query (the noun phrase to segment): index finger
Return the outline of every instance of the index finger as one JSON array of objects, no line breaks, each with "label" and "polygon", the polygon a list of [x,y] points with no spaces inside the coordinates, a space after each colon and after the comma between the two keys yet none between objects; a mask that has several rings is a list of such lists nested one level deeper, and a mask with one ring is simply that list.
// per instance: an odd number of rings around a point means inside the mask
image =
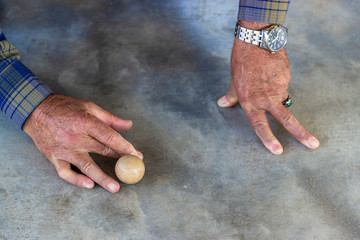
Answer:
[{"label": "index finger", "polygon": [[273,108],[268,111],[285,127],[285,129],[288,131],[300,142],[307,147],[312,149],[316,149],[320,144],[318,140],[306,130],[305,130],[288,109],[281,104],[278,104]]},{"label": "index finger", "polygon": [[88,105],[88,109],[90,113],[109,126],[117,131],[122,131],[129,130],[132,126],[133,124],[131,120],[125,120],[103,109],[92,102],[91,101]]},{"label": "index finger", "polygon": [[88,126],[87,130],[88,134],[96,139],[100,142],[109,147],[121,155],[125,155],[129,154],[138,156],[142,159],[143,158],[142,154],[135,149],[133,145],[126,140],[117,132],[113,130],[113,129],[102,122],[95,117],[92,117]]}]

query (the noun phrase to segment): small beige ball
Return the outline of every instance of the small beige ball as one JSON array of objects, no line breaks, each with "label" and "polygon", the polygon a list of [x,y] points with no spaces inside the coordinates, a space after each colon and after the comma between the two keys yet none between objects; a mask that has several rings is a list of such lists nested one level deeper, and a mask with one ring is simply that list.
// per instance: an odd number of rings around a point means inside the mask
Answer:
[{"label": "small beige ball", "polygon": [[121,181],[127,184],[134,184],[138,182],[143,178],[145,171],[145,166],[142,160],[139,158],[135,156],[131,155],[125,155],[120,158],[117,162],[115,167],[115,171],[116,175],[119,179]]}]

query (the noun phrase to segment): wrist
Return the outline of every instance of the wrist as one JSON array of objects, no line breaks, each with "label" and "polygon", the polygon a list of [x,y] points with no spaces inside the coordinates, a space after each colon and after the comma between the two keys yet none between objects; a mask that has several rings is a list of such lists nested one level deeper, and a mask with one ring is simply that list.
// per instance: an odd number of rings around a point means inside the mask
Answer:
[{"label": "wrist", "polygon": [[287,28],[277,25],[273,25],[268,23],[248,21],[239,20],[235,28],[235,32],[234,34],[236,38],[242,41],[259,47],[267,50],[273,53],[277,52],[284,48],[287,42]]},{"label": "wrist", "polygon": [[59,95],[55,94],[50,94],[52,95],[47,96],[34,110],[29,116],[25,122],[23,126],[23,130],[29,135],[30,135],[31,128],[35,126],[37,124],[39,124],[40,119],[42,115],[44,115],[45,111],[46,113],[52,104],[53,106],[53,99],[57,97]]},{"label": "wrist", "polygon": [[243,27],[254,30],[261,30],[265,28],[269,27],[273,24],[268,23],[258,22],[250,21],[238,20],[238,24]]}]

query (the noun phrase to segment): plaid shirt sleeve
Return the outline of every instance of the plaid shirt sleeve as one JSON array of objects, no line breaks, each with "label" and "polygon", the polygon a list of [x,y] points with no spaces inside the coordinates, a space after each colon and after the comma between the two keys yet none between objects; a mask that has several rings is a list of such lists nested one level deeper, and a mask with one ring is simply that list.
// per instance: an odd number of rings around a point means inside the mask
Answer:
[{"label": "plaid shirt sleeve", "polygon": [[279,0],[239,0],[239,6],[238,19],[241,20],[271,23],[282,24],[284,23],[287,11],[291,1]]},{"label": "plaid shirt sleeve", "polygon": [[21,63],[19,51],[7,40],[1,29],[0,30],[0,104],[0,108],[2,112],[15,122],[18,127],[22,128],[26,120],[36,107],[49,95],[54,93],[42,82],[25,66]]}]

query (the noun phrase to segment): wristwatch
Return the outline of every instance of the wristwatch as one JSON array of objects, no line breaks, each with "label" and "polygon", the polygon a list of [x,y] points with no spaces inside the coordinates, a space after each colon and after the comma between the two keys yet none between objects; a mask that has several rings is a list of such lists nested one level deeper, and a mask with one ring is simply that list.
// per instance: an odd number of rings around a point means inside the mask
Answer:
[{"label": "wristwatch", "polygon": [[274,53],[284,48],[287,43],[287,35],[288,29],[280,25],[273,25],[269,27],[262,30],[254,30],[246,28],[241,26],[237,23],[235,30],[235,37],[242,41],[256,45],[260,47],[268,50]]}]

